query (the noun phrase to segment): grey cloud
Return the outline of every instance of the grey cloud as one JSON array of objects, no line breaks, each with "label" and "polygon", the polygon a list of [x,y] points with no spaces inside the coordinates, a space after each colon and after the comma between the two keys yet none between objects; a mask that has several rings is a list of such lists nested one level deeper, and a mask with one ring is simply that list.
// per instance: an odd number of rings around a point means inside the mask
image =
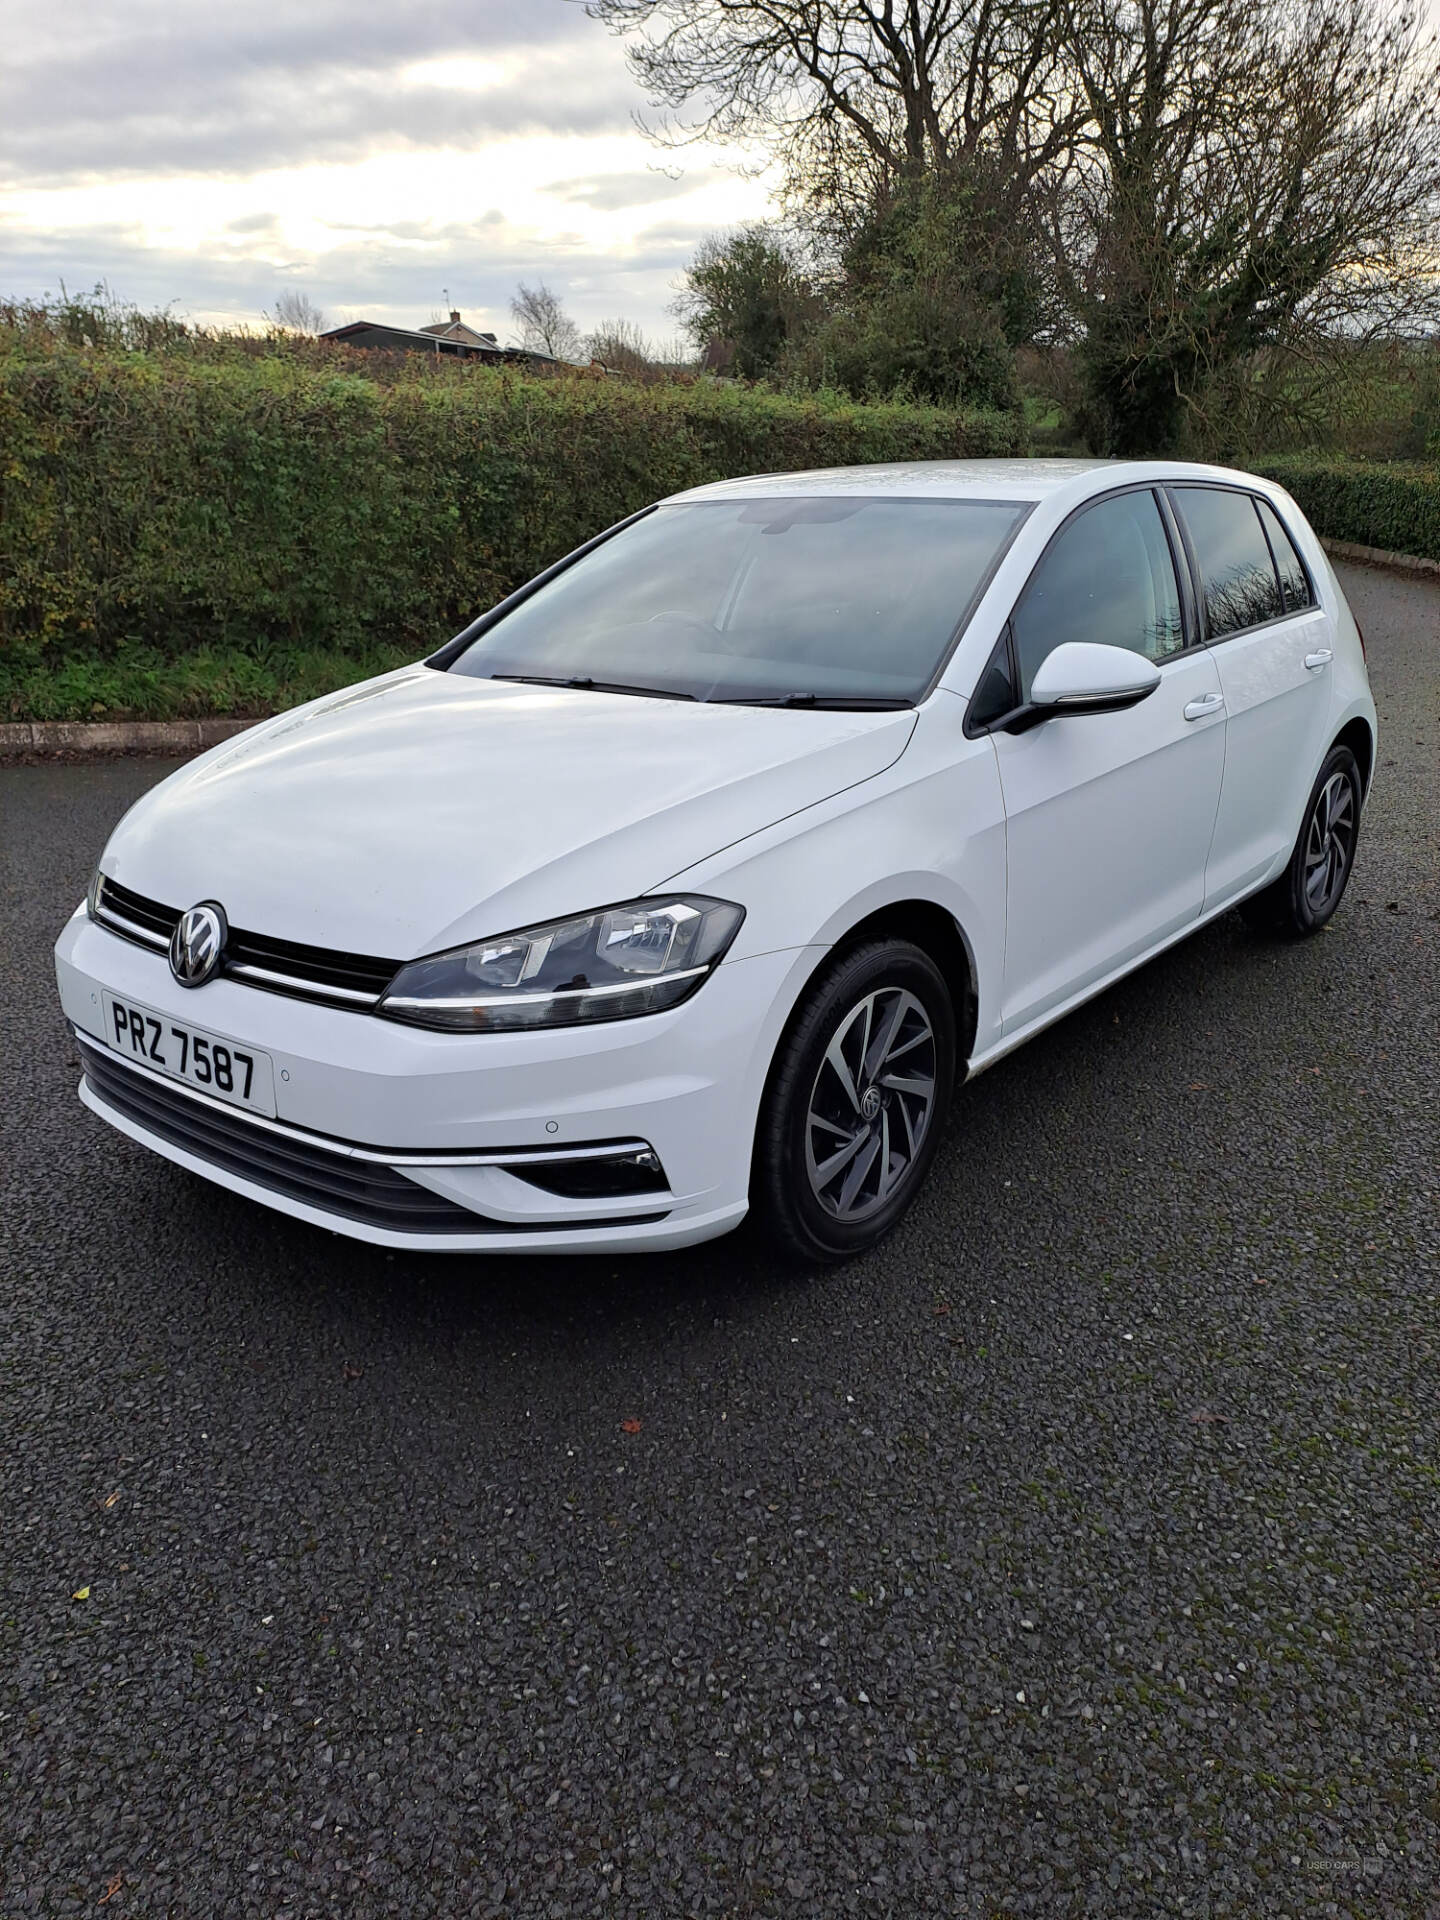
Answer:
[{"label": "grey cloud", "polygon": [[494,245],[496,230],[507,226],[506,216],[497,209],[491,209],[471,220],[441,222],[418,220],[399,220],[376,223],[326,221],[321,223],[332,232],[370,235],[430,245],[465,244],[481,240]]},{"label": "grey cloud", "polygon": [[687,261],[702,239],[715,231],[714,224],[685,223],[653,226],[642,231],[635,236],[633,246],[639,254],[670,254],[683,255]]},{"label": "grey cloud", "polygon": [[[301,8],[282,0],[256,0],[243,10],[195,7],[177,32],[174,0],[101,0],[98,6],[63,0],[51,10],[48,35],[36,35],[29,0],[0,0],[0,41],[8,49],[0,80],[0,178],[37,183],[171,171],[242,171],[407,145],[476,147],[498,135],[540,130],[590,133],[628,127],[634,91],[615,62],[596,75],[596,26],[562,0],[472,0],[463,8],[402,8],[381,0],[311,0]],[[479,92],[446,85],[397,85],[398,69],[437,56],[523,55],[534,70],[535,82]]]},{"label": "grey cloud", "polygon": [[691,194],[721,175],[714,169],[702,169],[678,178],[660,171],[628,172],[552,183],[541,189],[546,195],[569,202],[581,203],[598,210],[615,211]]},{"label": "grey cloud", "polygon": [[[650,330],[662,325],[671,280],[702,229],[676,225],[651,228],[638,243],[598,257],[577,233],[538,237],[513,228],[494,205],[483,149],[494,139],[517,133],[628,131],[635,93],[607,35],[568,0],[467,0],[458,8],[405,6],[392,0],[248,0],[240,9],[207,0],[12,0],[0,2],[0,188],[161,174],[234,175],[313,160],[349,160],[384,150],[455,148],[475,212],[459,220],[430,220],[422,203],[399,222],[331,226],[339,247],[315,257],[275,257],[285,208],[272,198],[232,220],[205,255],[158,247],[124,224],[46,233],[0,211],[0,291],[34,295],[107,281],[122,299],[189,312],[261,316],[287,284],[300,286],[332,315],[372,315],[414,325],[444,305],[441,288],[482,323],[508,331],[508,301],[518,279],[544,276],[585,326],[621,309]],[[681,200],[716,175],[699,167],[677,181],[658,169],[559,181],[550,189],[559,201],[608,210]],[[449,56],[513,57],[519,80],[488,91],[400,84],[399,72],[418,62]]]}]

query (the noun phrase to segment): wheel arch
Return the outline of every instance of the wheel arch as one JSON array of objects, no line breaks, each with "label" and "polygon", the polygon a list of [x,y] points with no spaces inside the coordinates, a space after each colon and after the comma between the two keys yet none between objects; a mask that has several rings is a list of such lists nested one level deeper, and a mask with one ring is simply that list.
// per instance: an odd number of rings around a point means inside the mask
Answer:
[{"label": "wheel arch", "polygon": [[958,920],[949,910],[930,900],[915,897],[878,908],[853,925],[832,949],[832,955],[875,938],[904,938],[928,954],[940,970],[949,989],[956,1018],[956,1073],[963,1076],[974,1044],[978,1006],[978,992],[973,951]]},{"label": "wheel arch", "polygon": [[889,901],[862,914],[831,935],[796,994],[771,1057],[778,1056],[784,1038],[799,1015],[818,976],[840,956],[867,941],[880,938],[906,939],[922,949],[936,963],[949,989],[956,1016],[956,1056],[958,1077],[964,1078],[974,1045],[978,1013],[978,974],[973,946],[960,921],[948,908],[931,899],[917,896]]},{"label": "wheel arch", "polygon": [[774,1040],[765,1074],[751,1139],[749,1195],[752,1208],[756,1207],[756,1168],[772,1090],[782,1067],[787,1045],[803,1017],[816,986],[827,971],[849,955],[880,940],[903,940],[920,949],[938,969],[948,989],[955,1014],[954,1081],[944,1090],[945,1103],[966,1077],[975,1036],[978,1005],[974,951],[956,915],[934,900],[919,896],[891,900],[851,919],[841,912],[839,930],[827,929],[825,940],[808,949],[815,959],[800,982]]},{"label": "wheel arch", "polygon": [[1374,766],[1375,738],[1368,721],[1362,716],[1357,715],[1346,723],[1331,744],[1331,751],[1338,746],[1345,746],[1354,754],[1360,771],[1363,795],[1368,795]]}]

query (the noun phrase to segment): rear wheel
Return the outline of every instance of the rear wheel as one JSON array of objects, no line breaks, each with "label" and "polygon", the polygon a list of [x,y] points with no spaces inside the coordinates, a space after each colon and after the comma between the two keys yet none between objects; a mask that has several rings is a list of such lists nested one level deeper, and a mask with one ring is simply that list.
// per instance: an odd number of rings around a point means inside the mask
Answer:
[{"label": "rear wheel", "polygon": [[1318,931],[1336,911],[1351,873],[1357,844],[1362,792],[1358,763],[1350,749],[1339,745],[1330,751],[1311,792],[1300,833],[1285,871],[1271,885],[1241,905],[1241,913],[1250,925],[1298,938]]},{"label": "rear wheel", "polygon": [[955,1014],[943,976],[925,951],[902,940],[876,940],[842,955],[814,982],[777,1053],[759,1120],[751,1196],[766,1228],[790,1253],[809,1263],[834,1262],[868,1249],[893,1227],[914,1198],[934,1156],[949,1106],[955,1071]]}]

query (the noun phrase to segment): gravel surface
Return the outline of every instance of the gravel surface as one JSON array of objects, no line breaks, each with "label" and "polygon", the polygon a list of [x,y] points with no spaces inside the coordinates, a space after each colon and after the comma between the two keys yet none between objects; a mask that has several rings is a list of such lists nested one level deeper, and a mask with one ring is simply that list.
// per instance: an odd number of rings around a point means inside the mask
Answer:
[{"label": "gravel surface", "polygon": [[164,770],[154,762],[0,772],[0,1123],[6,1128],[0,1188],[0,1915],[468,1915],[1428,1915],[1440,1912],[1440,1433],[1436,1092],[1440,1082],[1440,589],[1351,568],[1382,715],[1381,767],[1349,896],[1330,932],[1298,947],[1264,942],[1230,916],[1084,1009],[966,1090],[925,1198],[879,1254],[811,1282],[785,1275],[746,1232],[696,1252],[622,1261],[474,1261],[385,1256],[267,1213],[147,1155],[81,1110],[47,950],[121,809]]}]

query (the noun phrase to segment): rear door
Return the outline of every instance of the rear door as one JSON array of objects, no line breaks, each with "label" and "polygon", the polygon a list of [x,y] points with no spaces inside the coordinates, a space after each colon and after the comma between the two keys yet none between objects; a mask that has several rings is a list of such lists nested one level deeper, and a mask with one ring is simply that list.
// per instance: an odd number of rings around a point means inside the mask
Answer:
[{"label": "rear door", "polygon": [[1225,772],[1206,882],[1207,910],[1251,890],[1289,854],[1299,828],[1302,811],[1329,740],[1334,629],[1294,544],[1270,504],[1240,488],[1185,484],[1170,489],[1196,567],[1205,637],[1220,678],[1227,719]]},{"label": "rear door", "polygon": [[1224,714],[1216,662],[1197,641],[1175,531],[1160,497],[1150,488],[1131,488],[1081,508],[1054,536],[1017,603],[1010,624],[1018,699],[1026,702],[1039,664],[1061,642],[1089,641],[1131,648],[1159,665],[1161,686],[1136,706],[1120,712],[1058,716],[1020,733],[993,731],[1007,816],[1007,911],[1002,1031],[1022,1028],[1199,917],[1224,763]]}]

